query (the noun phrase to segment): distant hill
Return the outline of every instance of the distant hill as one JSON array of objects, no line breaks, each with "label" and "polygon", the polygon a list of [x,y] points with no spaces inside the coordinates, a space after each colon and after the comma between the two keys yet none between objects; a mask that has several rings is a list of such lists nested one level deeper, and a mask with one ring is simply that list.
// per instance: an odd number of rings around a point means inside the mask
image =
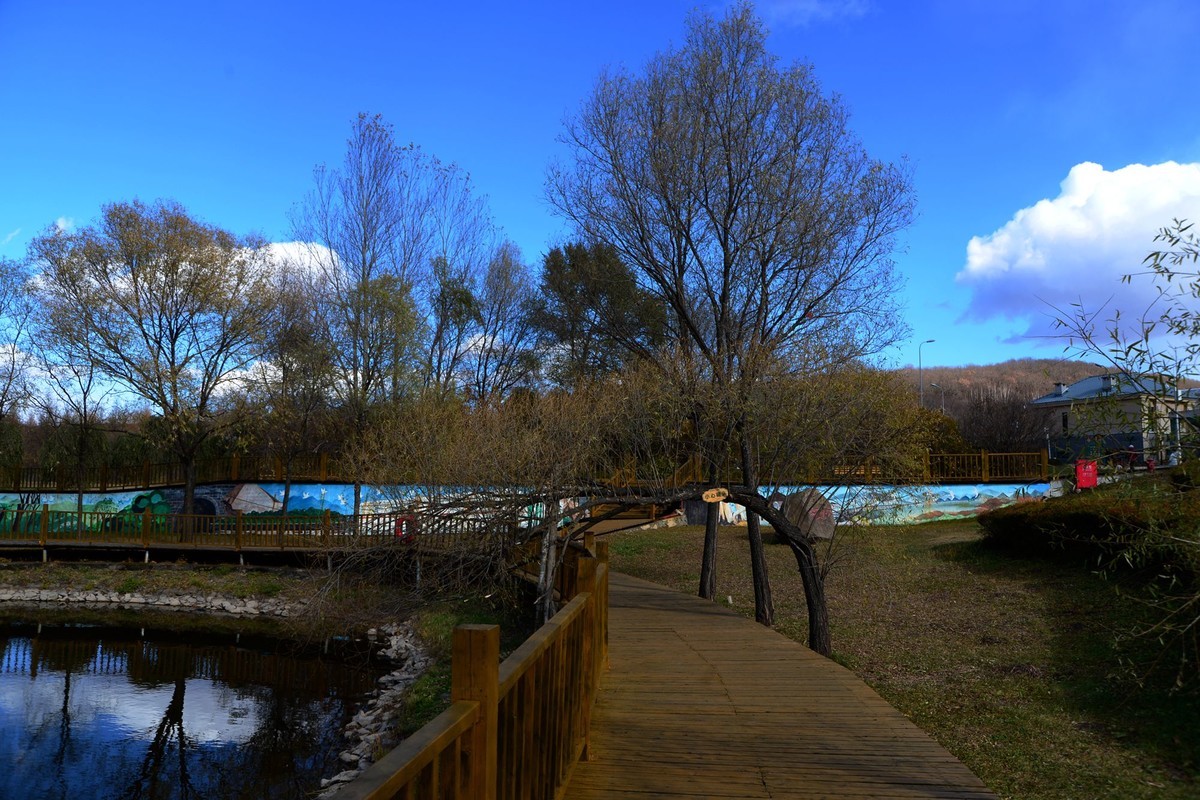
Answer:
[{"label": "distant hill", "polygon": [[[944,410],[955,422],[964,444],[968,449],[985,449],[995,452],[1029,452],[1045,447],[1048,429],[1045,413],[1028,407],[1028,401],[1051,392],[1056,382],[1070,383],[1105,372],[1105,366],[1082,361],[1059,359],[1016,359],[997,364],[956,367],[928,367],[923,370],[925,407],[934,411]],[[909,367],[897,371],[911,387],[914,396],[919,393],[918,369]],[[943,444],[954,449],[953,444]]]},{"label": "distant hill", "polygon": [[[1019,398],[1026,401],[1050,393],[1056,382],[1070,383],[1108,371],[1104,366],[1079,360],[1023,358],[990,365],[971,365],[959,367],[926,366],[923,371],[926,405],[931,408],[939,408],[941,404],[941,390],[945,391],[947,407],[978,392],[996,393]],[[898,371],[914,389],[919,388],[918,371],[915,367],[906,367]],[[937,384],[940,388],[930,389],[931,384]]]}]

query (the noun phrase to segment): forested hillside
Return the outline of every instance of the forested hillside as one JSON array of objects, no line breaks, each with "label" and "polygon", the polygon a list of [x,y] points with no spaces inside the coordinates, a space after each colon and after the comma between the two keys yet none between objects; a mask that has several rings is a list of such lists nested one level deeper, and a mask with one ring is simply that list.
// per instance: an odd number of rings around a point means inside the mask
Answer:
[{"label": "forested hillside", "polygon": [[[919,373],[915,367],[905,367],[898,372],[915,393],[920,391],[920,378],[924,383],[924,404],[927,409],[945,412],[957,425],[962,440],[956,444],[972,449],[985,449],[995,452],[1017,452],[1040,449],[1045,444],[1045,415],[1026,407],[1029,401],[1052,391],[1056,382],[1070,383],[1106,371],[1104,366],[1084,361],[1048,358],[1044,359],[1018,359],[990,365],[971,365],[959,367],[927,366]],[[943,443],[943,449],[953,449],[954,441]]]}]

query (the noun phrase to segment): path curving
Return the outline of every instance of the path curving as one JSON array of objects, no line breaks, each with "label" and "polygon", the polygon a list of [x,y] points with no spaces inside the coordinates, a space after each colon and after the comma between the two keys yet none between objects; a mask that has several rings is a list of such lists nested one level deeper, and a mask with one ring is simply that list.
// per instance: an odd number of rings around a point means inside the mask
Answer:
[{"label": "path curving", "polygon": [[965,766],[846,669],[775,632],[715,604],[615,572],[610,577],[610,671],[604,675],[593,714],[589,758],[576,766],[563,796],[569,800],[667,800],[671,798],[871,798],[996,798]]}]

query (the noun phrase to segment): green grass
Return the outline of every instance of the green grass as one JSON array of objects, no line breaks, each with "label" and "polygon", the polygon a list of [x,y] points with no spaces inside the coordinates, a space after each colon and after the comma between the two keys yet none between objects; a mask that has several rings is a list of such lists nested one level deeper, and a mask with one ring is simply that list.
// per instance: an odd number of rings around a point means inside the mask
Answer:
[{"label": "green grass", "polygon": [[454,627],[463,624],[495,624],[501,627],[501,659],[521,644],[532,631],[531,615],[527,613],[523,615],[484,600],[467,600],[424,608],[414,616],[412,622],[425,647],[437,662],[408,689],[397,727],[404,736],[410,735],[449,707],[451,688],[451,658]]},{"label": "green grass", "polygon": [[[1168,679],[1155,673],[1145,680],[1147,643],[1132,639],[1119,649],[1114,641],[1141,621],[1146,610],[1105,580],[1069,564],[1019,558],[985,547],[973,522],[844,531],[830,559],[833,568],[827,581],[835,660],[854,671],[970,767],[1002,797],[1068,800],[1078,798],[1196,798],[1200,759],[1200,695],[1173,691]],[[612,538],[613,568],[694,593],[703,534],[700,527],[621,533]],[[716,597],[746,616],[754,615],[745,528],[721,529]],[[767,545],[779,631],[804,642],[807,625],[800,579],[788,547]]]}]

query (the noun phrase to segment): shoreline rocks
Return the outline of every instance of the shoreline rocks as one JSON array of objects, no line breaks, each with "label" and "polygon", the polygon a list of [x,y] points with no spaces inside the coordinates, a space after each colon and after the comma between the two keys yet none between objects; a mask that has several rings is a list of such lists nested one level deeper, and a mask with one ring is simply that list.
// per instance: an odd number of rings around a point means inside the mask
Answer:
[{"label": "shoreline rocks", "polygon": [[420,646],[415,632],[406,624],[384,626],[368,631],[368,637],[376,641],[386,640],[386,645],[379,654],[392,661],[396,668],[378,679],[378,687],[367,702],[343,729],[343,736],[348,742],[348,747],[339,754],[339,760],[348,768],[330,778],[322,779],[318,798],[334,797],[342,787],[356,778],[380,757],[398,744],[400,739],[395,730],[394,723],[405,692],[432,665],[433,660]]},{"label": "shoreline rocks", "polygon": [[163,594],[94,590],[0,587],[0,602],[28,603],[75,604],[80,603],[111,606],[119,608],[147,608],[205,612],[249,616],[289,617],[301,612],[305,603],[269,598],[253,598],[243,599],[228,595],[206,594]]}]

